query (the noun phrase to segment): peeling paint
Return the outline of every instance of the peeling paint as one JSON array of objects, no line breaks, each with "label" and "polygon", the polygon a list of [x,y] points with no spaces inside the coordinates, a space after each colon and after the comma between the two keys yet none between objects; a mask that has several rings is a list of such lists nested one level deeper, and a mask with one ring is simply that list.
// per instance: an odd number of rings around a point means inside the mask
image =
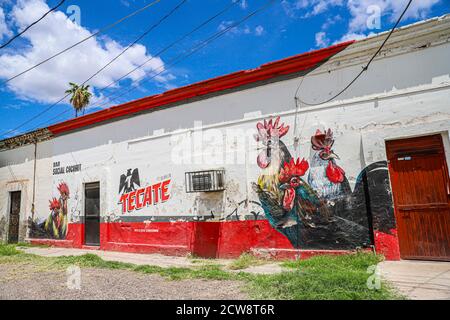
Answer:
[{"label": "peeling paint", "polygon": [[[175,144],[170,137],[176,131],[181,135],[193,136],[195,122],[201,118],[205,130],[218,130],[226,142],[227,129],[252,130],[257,123],[271,116],[280,116],[293,127],[284,139],[288,148],[299,142],[295,150],[295,157],[309,159],[311,135],[321,126],[334,128],[336,143],[334,147],[341,158],[339,165],[344,168],[351,192],[362,196],[362,175],[367,174],[369,187],[384,198],[372,201],[368,207],[361,201],[349,202],[347,220],[368,229],[365,222],[358,218],[370,209],[373,215],[374,230],[384,238],[377,243],[389,252],[396,242],[389,179],[386,171],[370,168],[374,165],[386,165],[385,140],[420,134],[442,133],[448,146],[450,86],[446,80],[450,74],[448,33],[450,18],[404,29],[395,35],[387,50],[377,60],[376,66],[338,100],[315,107],[302,106],[296,111],[293,96],[302,78],[282,78],[278,81],[182,104],[176,106],[83,129],[39,143],[39,153],[36,191],[36,217],[43,221],[48,215],[48,201],[55,192],[53,187],[59,180],[51,174],[52,161],[61,161],[68,165],[83,164],[83,171],[79,174],[65,177],[75,191],[69,201],[70,215],[68,236],[61,246],[83,246],[83,183],[101,181],[101,249],[142,252],[163,251],[165,245],[169,251],[178,254],[190,252],[196,225],[206,226],[203,231],[219,227],[220,235],[218,250],[222,256],[239,254],[243,250],[255,248],[270,250],[293,250],[292,244],[268,222],[257,196],[251,189],[251,184],[260,174],[252,154],[256,149],[252,144],[245,147],[245,163],[212,165],[207,163],[176,165],[170,155]],[[368,60],[371,50],[379,45],[380,38],[374,37],[351,46],[303,78],[300,94],[304,101],[320,101],[329,93],[336,92],[342,88],[342,79],[350,78],[360,70],[360,62]],[[131,166],[147,172],[142,178],[143,184],[151,184],[168,173],[172,173],[171,199],[159,206],[152,206],[138,212],[122,214],[118,204],[118,177]],[[29,186],[33,171],[33,149],[26,147],[0,152],[0,186],[11,186],[18,179]],[[224,193],[206,194],[186,194],[185,173],[196,170],[211,170],[218,166],[226,170],[226,189]],[[7,191],[0,194],[0,238],[5,235]],[[147,229],[159,229],[159,233],[132,232]],[[202,150],[193,148],[192,153],[203,159]],[[232,141],[230,150],[239,150],[237,141]],[[427,65],[426,70],[411,67],[411,65]],[[31,197],[27,197],[26,208],[31,208]],[[330,203],[335,211],[337,201],[333,199]]]}]

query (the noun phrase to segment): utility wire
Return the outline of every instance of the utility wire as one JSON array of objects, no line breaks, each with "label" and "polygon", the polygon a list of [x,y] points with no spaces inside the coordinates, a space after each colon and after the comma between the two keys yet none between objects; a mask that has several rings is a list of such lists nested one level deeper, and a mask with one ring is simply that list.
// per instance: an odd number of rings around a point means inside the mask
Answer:
[{"label": "utility wire", "polygon": [[106,86],[97,91],[101,92],[105,90],[116,84],[137,70],[141,68],[154,59],[160,56],[168,50],[177,44],[181,42],[194,33],[212,21],[226,12],[240,1],[233,1],[227,6],[219,12],[214,15],[196,27],[192,30],[181,37],[164,48],[142,63],[129,72],[125,74],[116,80],[112,82]]},{"label": "utility wire", "polygon": [[[181,54],[177,56],[169,62],[168,66],[164,66],[157,69],[161,69],[161,71],[155,74],[149,78],[141,82],[139,82],[147,76],[145,75],[137,80],[135,81],[141,84],[147,82],[151,80],[165,72],[171,68],[175,65],[186,59],[192,55],[196,52],[205,47],[228,32],[262,11],[272,5],[275,0],[269,0],[266,4],[260,7],[240,20],[230,25],[224,29],[214,34],[196,46],[195,46],[187,53]],[[113,101],[137,89],[137,87],[133,87],[127,90],[111,99]],[[44,123],[42,125],[57,119],[71,111],[72,110],[66,110],[52,118],[48,120]],[[109,100],[104,103],[98,106],[102,107],[109,103]],[[113,93],[104,97],[103,99],[106,99],[112,96],[114,92]]]},{"label": "utility wire", "polygon": [[163,22],[177,11],[181,6],[187,2],[187,0],[183,0],[180,2],[165,15],[148,29],[130,44],[119,54],[115,57],[109,62],[95,73],[82,84],[85,84],[91,80],[114,62],[120,57],[124,54],[132,47],[141,40],[145,37],[161,24]]},{"label": "utility wire", "polygon": [[[177,64],[191,56],[198,51],[211,43],[225,34],[232,29],[233,29],[249,19],[260,12],[264,10],[272,4],[276,0],[269,0],[266,4],[260,7],[242,19],[230,25],[224,29],[214,34],[206,40],[202,41],[199,45],[195,46],[187,53],[181,54],[171,60],[168,67],[160,67],[161,71],[148,78],[141,82],[146,76],[144,76],[137,80],[140,84],[145,83],[151,80],[165,72],[172,67]],[[123,93],[112,98],[112,102],[138,88],[136,86],[127,90]],[[106,100],[106,103],[100,105],[99,108],[110,102]],[[112,97],[112,94],[105,97],[105,98]]]},{"label": "utility wire", "polygon": [[51,56],[47,58],[27,69],[1,82],[0,84],[6,84],[11,81],[25,74],[38,67],[59,56],[65,53],[81,44],[114,27],[126,20],[142,12],[156,4],[162,0],[156,0],[151,3],[114,22],[111,24],[106,26],[89,36],[74,44]]},{"label": "utility wire", "polygon": [[299,102],[307,106],[316,106],[324,104],[332,101],[341,95],[345,92],[361,77],[363,73],[367,71],[372,63],[376,57],[381,51],[403,18],[410,6],[413,0],[409,0],[409,1],[404,10],[395,24],[382,44],[366,65],[362,69],[354,79],[345,87],[339,92],[332,97],[322,102],[318,103],[309,103],[302,100],[298,97],[298,93],[303,82],[303,80],[298,87],[294,97],[297,104]]},{"label": "utility wire", "polygon": [[0,44],[0,49],[2,49],[9,45],[10,44],[16,39],[23,35],[25,33],[32,27],[38,23],[46,17],[47,15],[56,10],[65,2],[65,0],[61,0],[56,6],[52,8],[48,11],[40,18],[32,23],[19,33],[15,35],[5,43],[1,45]]},{"label": "utility wire", "polygon": [[[174,7],[171,11],[160,19],[123,50],[115,57],[86,80],[80,85],[86,84],[87,82],[91,80],[100,73],[104,70],[121,56],[140,40],[146,36],[157,27],[164,21],[179,9],[183,4],[187,2],[187,0],[182,0],[178,5]],[[26,121],[15,128],[6,132],[2,135],[6,135],[17,130],[39,117],[43,114],[47,112],[70,96],[70,93],[67,93],[60,99],[55,103],[54,103],[36,115]]]},{"label": "utility wire", "polygon": [[[132,70],[115,81],[100,89],[99,91],[101,92],[105,90],[115,84],[119,82],[126,77],[137,70],[141,68],[156,57],[160,56],[162,54],[197,31],[202,28],[209,23],[229,10],[240,1],[236,0],[214,15],[183,36],[174,42],[164,48],[141,64]],[[38,127],[54,120],[55,120],[68,112],[72,110],[67,110],[54,117],[38,125]],[[103,101],[104,99],[98,100]]]}]

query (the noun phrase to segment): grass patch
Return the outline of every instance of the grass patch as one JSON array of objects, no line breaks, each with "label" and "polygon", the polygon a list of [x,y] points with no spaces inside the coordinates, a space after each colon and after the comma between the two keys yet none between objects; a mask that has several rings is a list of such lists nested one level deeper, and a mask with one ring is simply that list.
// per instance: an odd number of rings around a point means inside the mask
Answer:
[{"label": "grass patch", "polygon": [[224,271],[220,265],[205,265],[200,267],[192,268],[181,268],[177,267],[165,268],[154,266],[138,266],[133,269],[133,271],[139,272],[147,274],[157,274],[171,280],[203,279],[212,280],[239,280],[234,275],[228,272]]},{"label": "grass patch", "polygon": [[380,290],[370,290],[367,286],[367,281],[370,275],[367,270],[370,266],[375,265],[382,261],[382,257],[366,253],[359,253],[359,254],[336,256],[320,256],[302,261],[291,261],[283,263],[283,266],[290,268],[290,272],[284,272],[280,274],[267,276],[258,276],[249,284],[249,288],[252,298],[259,299],[315,300],[373,300],[398,299],[402,297],[395,293],[389,285],[383,282]]},{"label": "grass patch", "polygon": [[228,267],[231,270],[241,270],[246,269],[253,266],[257,266],[265,264],[269,263],[268,262],[267,260],[263,260],[256,257],[249,253],[244,253],[237,259],[232,262]]},{"label": "grass patch", "polygon": [[76,265],[82,268],[98,268],[102,269],[125,270],[132,270],[135,265],[127,263],[112,261],[105,261],[100,257],[94,254],[86,254],[78,256],[65,256],[53,258],[55,259],[55,264],[65,268],[72,265]]},{"label": "grass patch", "polygon": [[17,251],[16,245],[2,244],[0,244],[0,257],[7,256],[12,256],[17,255],[21,252],[18,250]]},{"label": "grass patch", "polygon": [[[375,265],[382,261],[382,257],[366,253],[337,256],[320,256],[302,261],[287,261],[282,264],[288,271],[273,275],[255,275],[243,272],[234,272],[228,271],[221,265],[211,263],[195,265],[191,268],[167,268],[145,265],[139,266],[127,263],[106,261],[94,254],[88,254],[80,256],[59,257],[51,258],[27,254],[19,250],[13,245],[0,245],[0,264],[13,264],[19,271],[21,266],[34,269],[38,272],[46,272],[55,270],[64,271],[68,266],[75,265],[85,268],[124,270],[146,274],[156,274],[173,281],[193,279],[222,280],[242,281],[249,296],[254,299],[310,300],[323,300],[327,299],[342,300],[368,300],[403,299],[384,281],[380,290],[370,290],[367,286],[367,280],[370,275],[366,271],[370,266]],[[235,261],[234,270],[238,270],[262,262],[248,256],[244,256]]]},{"label": "grass patch", "polygon": [[50,248],[50,246],[45,244],[35,244],[24,242],[19,242],[19,243],[15,245],[19,248],[34,248],[32,247],[41,248]]}]

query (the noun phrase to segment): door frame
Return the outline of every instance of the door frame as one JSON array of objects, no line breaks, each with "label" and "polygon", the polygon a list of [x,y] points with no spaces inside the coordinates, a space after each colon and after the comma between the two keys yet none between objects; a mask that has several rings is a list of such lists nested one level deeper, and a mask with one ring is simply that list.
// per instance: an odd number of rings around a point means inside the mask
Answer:
[{"label": "door frame", "polygon": [[[21,192],[21,200],[19,220],[19,241],[28,239],[28,224],[24,225],[22,222],[28,218],[27,209],[27,203],[26,199],[28,199],[27,190],[28,179],[22,181],[13,181],[7,182],[5,190],[4,190],[7,204],[3,210],[3,214],[5,218],[5,223],[4,234],[3,239],[0,238],[0,242],[1,240],[8,242],[9,240],[10,211],[11,201],[10,192]],[[26,228],[25,234],[25,239],[21,238],[21,229],[23,232],[23,228]]]},{"label": "door frame", "polygon": [[102,200],[101,202],[102,196],[102,182],[98,180],[97,181],[83,182],[82,187],[82,203],[83,231],[81,236],[82,240],[82,246],[94,246],[91,244],[86,244],[86,227],[85,229],[86,223],[86,195],[85,193],[86,189],[86,185],[95,184],[97,183],[99,188],[99,244],[98,246],[102,245],[101,244],[101,226],[102,214],[101,216],[102,208]]},{"label": "door frame", "polygon": [[[449,132],[430,132],[422,134],[419,135],[407,136],[385,139],[385,145],[386,157],[389,168],[390,160],[388,150],[387,143],[391,141],[406,140],[410,139],[428,137],[440,135],[441,139],[444,159],[446,164],[445,168],[450,177],[449,162],[450,147],[449,142]],[[398,236],[399,250],[401,259],[412,260],[435,261],[450,261],[438,258],[430,257],[413,257],[403,258],[400,245],[401,240]],[[394,190],[392,186],[392,181],[391,170],[388,170],[389,174],[389,181],[392,194],[394,209],[394,213],[396,225],[398,226],[398,217],[397,206],[394,199]],[[450,194],[449,191],[447,189],[447,195],[449,198]]]},{"label": "door frame", "polygon": [[20,193],[20,197],[19,202],[20,206],[19,207],[19,211],[18,215],[19,217],[18,221],[17,238],[17,243],[20,242],[20,233],[22,210],[23,194],[21,190],[16,190],[18,191],[8,191],[8,204],[7,211],[8,209],[7,222],[7,223],[6,243],[10,243],[10,235],[11,219],[12,199],[12,195],[15,193]]}]

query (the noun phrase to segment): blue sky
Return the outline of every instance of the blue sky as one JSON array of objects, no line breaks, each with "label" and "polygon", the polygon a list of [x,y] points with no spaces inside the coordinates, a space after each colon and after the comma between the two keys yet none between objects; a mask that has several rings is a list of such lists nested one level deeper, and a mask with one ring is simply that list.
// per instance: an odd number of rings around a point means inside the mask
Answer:
[{"label": "blue sky", "polygon": [[[171,43],[229,5],[232,0],[188,0],[173,15],[89,83],[95,96],[87,112],[91,112],[120,103],[162,92],[170,89],[239,70],[253,68],[268,62],[330,45],[348,39],[357,39],[389,29],[406,4],[407,0],[276,0],[272,6],[230,31],[222,37],[175,66],[170,68],[171,60],[232,23],[241,19],[264,4],[268,0],[241,0],[228,11],[185,40],[164,53],[161,57],[155,57],[146,65],[123,80],[116,86],[102,92],[98,90],[118,79]],[[162,0],[150,8],[120,25],[7,84],[0,84],[0,139],[71,118],[74,114],[67,103],[61,103],[32,122],[11,133],[5,134],[63,97],[69,81],[81,83],[112,59],[147,29],[178,4],[182,0]],[[117,0],[109,1],[67,0],[59,10],[28,31],[23,37],[0,51],[0,82],[16,74],[152,1],[146,0]],[[61,0],[0,0],[0,45],[37,18]],[[415,0],[402,25],[448,13],[450,5],[448,0]],[[131,86],[137,88],[115,101],[108,100],[104,95],[116,95]],[[163,70],[162,74],[146,82],[142,82]]]}]

